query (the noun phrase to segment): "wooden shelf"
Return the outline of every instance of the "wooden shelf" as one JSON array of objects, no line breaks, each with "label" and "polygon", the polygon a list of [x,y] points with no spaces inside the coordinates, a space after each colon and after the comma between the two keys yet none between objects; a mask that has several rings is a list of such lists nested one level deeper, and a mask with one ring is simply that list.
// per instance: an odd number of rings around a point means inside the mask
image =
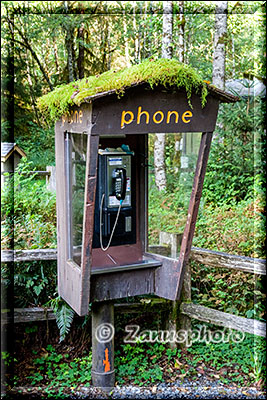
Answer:
[{"label": "wooden shelf", "polygon": [[163,264],[159,261],[154,259],[148,259],[135,263],[131,263],[131,264],[115,266],[107,267],[96,268],[92,268],[91,274],[93,275],[111,273],[113,272],[126,271],[138,269],[142,269],[154,267],[159,267]]}]

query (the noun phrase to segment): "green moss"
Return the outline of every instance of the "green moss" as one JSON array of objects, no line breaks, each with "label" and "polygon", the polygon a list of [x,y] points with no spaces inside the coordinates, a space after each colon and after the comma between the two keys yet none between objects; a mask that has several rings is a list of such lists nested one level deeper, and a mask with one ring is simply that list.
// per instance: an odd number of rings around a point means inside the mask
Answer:
[{"label": "green moss", "polygon": [[118,96],[122,96],[125,88],[131,84],[145,82],[149,83],[152,88],[158,85],[163,85],[166,87],[170,85],[180,88],[185,88],[189,102],[193,90],[201,96],[202,106],[205,106],[206,97],[208,93],[206,85],[196,71],[189,66],[181,63],[174,59],[160,59],[155,61],[147,60],[139,64],[118,71],[110,70],[100,75],[88,77],[81,80],[57,87],[51,92],[38,99],[38,106],[41,112],[42,112],[53,120],[55,120],[68,111],[71,106],[83,103],[85,99],[96,94],[114,89],[118,94]]}]

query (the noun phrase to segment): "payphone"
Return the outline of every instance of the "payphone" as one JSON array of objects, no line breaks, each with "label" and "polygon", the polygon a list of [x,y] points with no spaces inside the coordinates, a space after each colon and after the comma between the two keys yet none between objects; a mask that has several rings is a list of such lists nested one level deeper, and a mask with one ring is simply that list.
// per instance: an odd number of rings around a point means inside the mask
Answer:
[{"label": "payphone", "polygon": [[136,241],[136,217],[135,170],[134,166],[135,154],[126,146],[127,151],[123,151],[121,148],[117,149],[107,149],[98,151],[98,168],[95,207],[93,248],[101,248],[104,252],[111,246],[116,246],[126,244],[134,244]]}]

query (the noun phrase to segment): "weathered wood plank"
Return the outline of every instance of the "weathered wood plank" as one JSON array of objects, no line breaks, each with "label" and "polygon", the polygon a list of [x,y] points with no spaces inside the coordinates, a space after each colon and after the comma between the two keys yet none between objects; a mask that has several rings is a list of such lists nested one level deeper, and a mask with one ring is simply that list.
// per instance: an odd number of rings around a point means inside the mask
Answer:
[{"label": "weathered wood plank", "polygon": [[[54,320],[57,318],[51,308],[34,307],[32,308],[14,308],[14,323],[22,323],[43,321],[50,320]],[[139,302],[141,303],[130,303],[114,304],[115,310],[120,313],[138,313],[143,312],[148,306],[150,311],[154,305],[149,305]],[[7,322],[11,322],[11,317],[9,317],[6,310],[1,310],[1,324],[6,324]],[[156,306],[157,312],[159,307],[167,307],[166,301],[162,299],[157,299]]]},{"label": "weathered wood plank", "polygon": [[95,301],[106,301],[140,295],[149,294],[153,293],[154,290],[155,276],[154,270],[158,267],[150,267],[142,269],[120,271],[120,272],[110,274],[92,275],[91,282],[92,280],[91,289],[92,292],[91,297]]},{"label": "weathered wood plank", "polygon": [[31,250],[3,250],[1,256],[1,262],[10,262],[14,261],[16,262],[31,261],[35,260],[34,261],[38,260],[42,261],[51,260],[49,261],[57,260],[57,249],[33,249]]},{"label": "weathered wood plank", "polygon": [[[34,308],[15,308],[14,310],[13,319],[14,323],[22,323],[33,322],[51,320],[57,319],[51,308],[32,307]],[[11,322],[12,320],[10,315],[8,315],[7,311],[3,310],[1,312],[1,324],[5,324]]]},{"label": "weathered wood plank", "polygon": [[219,311],[196,304],[190,303],[183,303],[181,306],[181,312],[186,315],[190,317],[201,321],[236,330],[257,335],[259,336],[266,337],[266,323],[256,320],[250,319]]},{"label": "weathered wood plank", "polygon": [[[50,176],[51,174],[51,172],[49,171],[27,171],[29,172],[24,172],[20,173],[20,175],[27,176],[35,175],[40,176]],[[3,175],[7,173],[13,174],[15,172],[10,170],[11,171],[1,171],[1,175]]]},{"label": "weathered wood plank", "polygon": [[[107,97],[99,98],[93,101],[93,108],[92,119],[93,125],[92,130],[92,134],[108,135],[125,134],[135,134],[133,135],[152,133],[196,132],[207,131],[213,131],[215,127],[219,102],[214,96],[208,96],[206,106],[202,107],[200,97],[193,92],[190,100],[192,107],[188,105],[188,99],[186,93],[183,89],[174,91],[171,89],[167,92],[165,87],[159,85],[151,91],[148,84],[141,84],[140,87],[133,87],[126,90],[122,98],[118,99],[117,95],[112,94]],[[177,118],[172,117],[168,118],[168,112],[176,111]],[[186,109],[189,113],[186,123],[182,116]],[[124,112],[130,112],[132,116],[131,120],[127,119]],[[194,112],[188,111],[193,109]],[[145,110],[146,114],[142,114]]]},{"label": "weathered wood plank", "polygon": [[148,251],[154,254],[157,254],[168,257],[171,251],[171,249],[169,245],[151,245],[149,246],[148,247]]},{"label": "weathered wood plank", "polygon": [[199,248],[193,247],[191,250],[190,259],[209,266],[223,268],[228,268],[237,270],[261,275],[266,275],[266,260],[262,259],[252,258],[243,256],[233,255],[222,252],[215,251]]}]

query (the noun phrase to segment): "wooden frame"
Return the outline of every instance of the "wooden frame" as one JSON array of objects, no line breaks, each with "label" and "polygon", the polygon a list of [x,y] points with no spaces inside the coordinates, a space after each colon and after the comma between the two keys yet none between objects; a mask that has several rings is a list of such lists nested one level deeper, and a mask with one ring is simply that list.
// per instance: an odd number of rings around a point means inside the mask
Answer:
[{"label": "wooden frame", "polygon": [[[58,281],[59,295],[68,302],[79,315],[87,314],[90,301],[102,301],[137,295],[152,294],[171,300],[177,299],[180,294],[184,272],[191,248],[213,131],[215,127],[218,109],[220,101],[237,101],[233,96],[215,92],[208,96],[206,106],[202,108],[200,97],[193,93],[189,104],[185,90],[159,87],[152,89],[142,84],[128,88],[122,98],[118,98],[114,91],[93,96],[79,107],[72,107],[69,116],[64,116],[56,124],[57,201],[58,225]],[[188,216],[178,261],[153,254],[147,253],[147,170],[145,166],[145,159],[147,155],[147,133],[188,132],[198,132],[203,131],[188,213]],[[121,264],[109,270],[110,266],[103,260],[103,265],[92,274],[95,253],[92,248],[94,221],[95,198],[97,179],[98,146],[102,137],[120,138],[121,136],[134,138],[137,148],[144,153],[144,161],[139,160],[137,193],[138,213],[138,242],[138,263],[122,268]],[[67,132],[84,134],[88,136],[85,187],[82,254],[80,267],[68,258],[68,224],[67,215],[65,175],[66,155],[64,151],[64,136]],[[117,247],[115,254],[121,253],[122,260],[132,248],[126,245]],[[101,255],[101,249],[97,252]]]}]

